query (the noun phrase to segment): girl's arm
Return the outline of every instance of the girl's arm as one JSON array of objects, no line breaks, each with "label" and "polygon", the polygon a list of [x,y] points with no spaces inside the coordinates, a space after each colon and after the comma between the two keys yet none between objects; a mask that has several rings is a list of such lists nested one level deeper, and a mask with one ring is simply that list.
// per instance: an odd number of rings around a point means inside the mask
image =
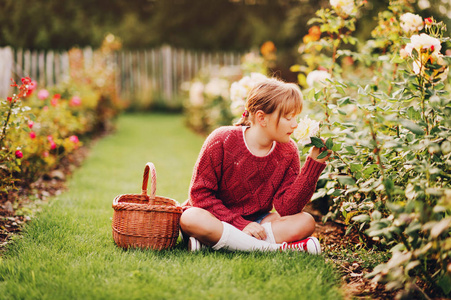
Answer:
[{"label": "girl's arm", "polygon": [[291,165],[287,170],[284,176],[284,180],[274,198],[274,207],[281,216],[291,215],[299,213],[310,200],[316,188],[316,184],[321,173],[324,169],[326,165],[325,163],[316,161],[309,155],[299,173],[300,163],[297,151],[292,157]]}]

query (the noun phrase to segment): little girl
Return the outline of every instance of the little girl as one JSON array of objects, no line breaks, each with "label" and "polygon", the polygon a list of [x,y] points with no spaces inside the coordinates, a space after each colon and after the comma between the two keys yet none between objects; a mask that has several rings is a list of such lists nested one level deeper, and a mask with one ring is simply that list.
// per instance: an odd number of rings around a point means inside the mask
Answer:
[{"label": "little girl", "polygon": [[300,159],[297,146],[290,136],[297,127],[296,116],[302,112],[302,93],[297,85],[269,78],[260,82],[250,91],[242,118],[235,126],[227,126],[218,128],[209,135],[202,148],[195,166],[190,187],[189,197],[180,221],[182,232],[190,237],[188,241],[188,248],[193,251],[198,250],[205,245],[217,250],[221,249],[247,251],[277,251],[289,249],[304,251],[315,254],[321,254],[321,248],[317,239],[310,236],[315,230],[315,219],[309,214],[302,211],[314,192],[318,178],[326,166],[325,162],[330,155],[321,159],[316,158],[324,149],[312,148],[304,165],[300,169]]}]

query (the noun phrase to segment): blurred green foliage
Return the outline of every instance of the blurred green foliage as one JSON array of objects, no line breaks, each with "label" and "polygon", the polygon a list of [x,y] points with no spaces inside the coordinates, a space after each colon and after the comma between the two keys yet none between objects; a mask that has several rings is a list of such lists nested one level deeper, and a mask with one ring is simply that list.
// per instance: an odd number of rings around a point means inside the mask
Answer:
[{"label": "blurred green foliage", "polygon": [[[69,49],[75,46],[100,46],[106,33],[112,33],[122,39],[124,48],[133,49],[169,44],[176,47],[209,50],[245,50],[259,46],[267,40],[273,41],[279,50],[294,49],[308,31],[306,24],[318,8],[329,6],[329,0],[232,0],[136,0],[132,1],[118,0],[37,0],[33,1],[17,0],[0,0],[0,46],[8,45],[17,48],[40,49]],[[370,1],[371,8],[363,12],[365,14],[357,26],[357,37],[366,38],[376,22],[377,13],[387,8],[388,0]],[[430,8],[422,10],[416,6],[418,12],[424,17],[432,15],[451,26],[450,20],[444,15],[450,9],[450,4],[441,0],[429,0]]]}]

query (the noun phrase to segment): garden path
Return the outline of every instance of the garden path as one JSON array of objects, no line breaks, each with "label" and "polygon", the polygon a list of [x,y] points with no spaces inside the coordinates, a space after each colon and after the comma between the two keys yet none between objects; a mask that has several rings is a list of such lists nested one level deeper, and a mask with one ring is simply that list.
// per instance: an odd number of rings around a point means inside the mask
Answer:
[{"label": "garden path", "polygon": [[155,165],[157,170],[157,194],[183,201],[186,197],[192,169],[204,138],[194,134],[183,126],[183,119],[180,115],[137,114],[120,116],[117,132],[98,141],[93,146],[88,157],[69,179],[67,191],[53,198],[31,222],[25,227],[21,238],[16,238],[0,259],[0,299],[144,299],[206,299],[339,299],[341,294],[339,276],[333,265],[325,262],[324,256],[313,256],[301,253],[232,253],[208,251],[193,254],[178,246],[174,250],[158,252],[137,250],[125,251],[115,246],[111,235],[112,200],[116,195],[126,193],[140,193],[144,164],[151,160]]}]

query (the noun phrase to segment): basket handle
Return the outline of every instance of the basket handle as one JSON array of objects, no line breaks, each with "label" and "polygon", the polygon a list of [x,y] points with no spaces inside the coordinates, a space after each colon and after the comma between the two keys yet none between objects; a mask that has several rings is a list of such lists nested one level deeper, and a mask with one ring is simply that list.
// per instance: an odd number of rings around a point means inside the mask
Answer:
[{"label": "basket handle", "polygon": [[151,200],[155,199],[156,189],[156,170],[154,164],[150,162],[148,162],[145,167],[143,178],[142,191],[142,195],[147,195],[147,188],[149,177],[149,171],[151,174],[151,185],[150,198]]}]

